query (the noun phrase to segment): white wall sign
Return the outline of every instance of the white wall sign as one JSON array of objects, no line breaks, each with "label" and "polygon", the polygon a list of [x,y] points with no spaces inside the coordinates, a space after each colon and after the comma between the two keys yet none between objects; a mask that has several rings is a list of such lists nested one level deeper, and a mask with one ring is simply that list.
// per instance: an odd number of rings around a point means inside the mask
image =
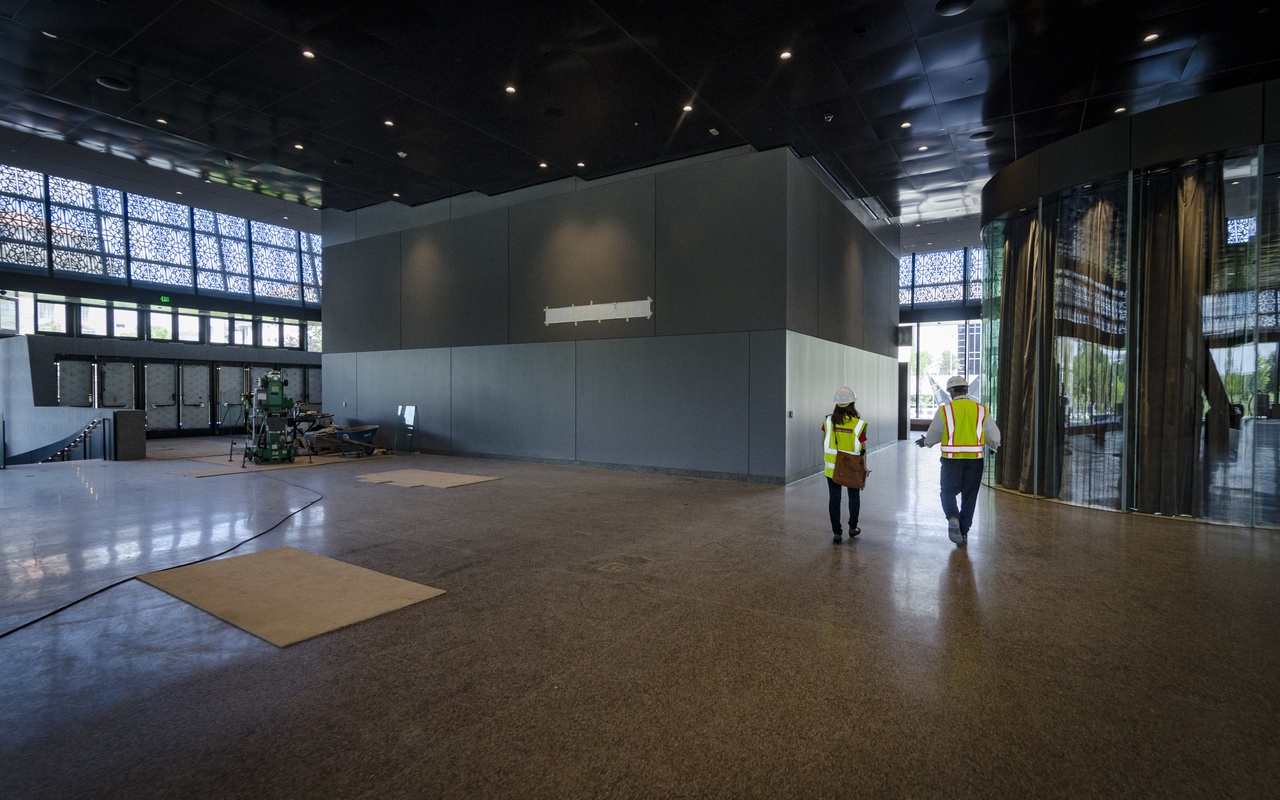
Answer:
[{"label": "white wall sign", "polygon": [[544,325],[563,323],[598,322],[608,319],[616,319],[629,320],[633,318],[651,318],[653,313],[652,308],[653,299],[648,297],[644,300],[598,304],[576,305],[557,308],[544,308],[545,316]]}]

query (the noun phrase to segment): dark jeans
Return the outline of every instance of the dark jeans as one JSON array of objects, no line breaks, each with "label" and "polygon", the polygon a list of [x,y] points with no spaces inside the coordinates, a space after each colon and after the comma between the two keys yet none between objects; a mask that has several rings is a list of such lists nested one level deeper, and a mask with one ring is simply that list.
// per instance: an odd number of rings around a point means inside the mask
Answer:
[{"label": "dark jeans", "polygon": [[850,533],[856,528],[860,509],[860,489],[845,487],[841,486],[828,477],[827,481],[829,489],[829,512],[833,533],[842,533],[840,518],[841,488],[847,488],[849,503],[849,527]]},{"label": "dark jeans", "polygon": [[[971,526],[983,472],[984,459],[956,459],[942,458],[940,482],[941,486],[941,500],[944,513],[947,517],[958,517],[961,532],[967,534]],[[956,499],[957,493],[962,498],[958,509]]]}]

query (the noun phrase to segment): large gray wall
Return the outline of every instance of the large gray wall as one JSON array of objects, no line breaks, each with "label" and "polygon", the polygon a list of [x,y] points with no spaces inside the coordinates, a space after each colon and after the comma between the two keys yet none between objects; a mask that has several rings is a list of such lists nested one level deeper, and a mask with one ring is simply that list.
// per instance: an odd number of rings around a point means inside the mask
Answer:
[{"label": "large gray wall", "polygon": [[[326,408],[344,422],[387,425],[379,440],[389,444],[397,405],[419,405],[418,449],[635,466],[781,480],[804,473],[789,453],[788,401],[792,396],[829,395],[844,379],[844,366],[813,376],[811,387],[789,372],[789,326],[848,351],[890,355],[896,321],[897,261],[787,149],[703,161],[604,181],[522,202],[362,238],[344,228],[344,242],[326,247],[325,338]],[[653,317],[546,326],[544,308],[648,299],[653,300]]]}]

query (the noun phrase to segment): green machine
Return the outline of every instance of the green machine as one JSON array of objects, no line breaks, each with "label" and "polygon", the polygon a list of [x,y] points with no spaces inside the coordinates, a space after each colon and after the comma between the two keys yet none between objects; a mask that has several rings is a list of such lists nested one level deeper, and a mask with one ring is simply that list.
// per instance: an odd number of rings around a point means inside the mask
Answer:
[{"label": "green machine", "polygon": [[265,463],[292,462],[296,458],[295,429],[291,419],[294,407],[293,400],[285,396],[284,389],[288,384],[279,371],[270,371],[261,377],[254,391],[244,397],[245,405],[249,412],[245,447],[242,460],[242,467],[250,461],[258,464]]}]

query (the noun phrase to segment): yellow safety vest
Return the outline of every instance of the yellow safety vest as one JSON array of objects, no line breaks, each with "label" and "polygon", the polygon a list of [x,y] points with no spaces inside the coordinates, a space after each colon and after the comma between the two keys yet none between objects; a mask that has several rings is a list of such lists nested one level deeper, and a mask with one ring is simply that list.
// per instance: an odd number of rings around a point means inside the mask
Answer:
[{"label": "yellow safety vest", "polygon": [[847,418],[844,426],[838,427],[833,424],[831,416],[827,416],[825,427],[826,434],[824,445],[824,472],[827,477],[833,477],[837,451],[842,451],[857,454],[864,452],[861,437],[866,427],[866,422],[856,417]]},{"label": "yellow safety vest", "polygon": [[943,458],[964,459],[975,459],[983,457],[985,449],[985,434],[984,427],[988,412],[986,406],[966,397],[960,397],[942,406],[939,411],[943,414],[944,432],[941,447]]}]

